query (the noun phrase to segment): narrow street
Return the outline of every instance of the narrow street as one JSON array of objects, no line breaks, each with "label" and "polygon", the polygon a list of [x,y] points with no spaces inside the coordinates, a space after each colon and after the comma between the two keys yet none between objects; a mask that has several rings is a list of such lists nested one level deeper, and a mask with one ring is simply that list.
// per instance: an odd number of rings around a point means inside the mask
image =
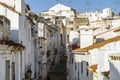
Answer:
[{"label": "narrow street", "polygon": [[0,0],[0,80],[120,80],[120,0]]},{"label": "narrow street", "polygon": [[66,77],[66,63],[63,59],[63,61],[60,62],[62,63],[58,63],[48,74],[48,75],[50,78],[50,80],[67,80]]}]

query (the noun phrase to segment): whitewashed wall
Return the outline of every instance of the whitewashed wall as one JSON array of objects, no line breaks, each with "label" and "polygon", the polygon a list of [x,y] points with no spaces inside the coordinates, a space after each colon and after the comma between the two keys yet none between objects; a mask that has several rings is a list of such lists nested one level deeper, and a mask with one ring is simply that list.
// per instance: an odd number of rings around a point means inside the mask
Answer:
[{"label": "whitewashed wall", "polygon": [[75,43],[79,45],[80,44],[79,41],[79,33],[76,31],[70,31],[69,38],[69,42],[74,44]]},{"label": "whitewashed wall", "polygon": [[102,13],[103,16],[101,17],[106,18],[112,18],[112,9],[110,8],[106,8],[102,10],[103,15]]},{"label": "whitewashed wall", "polygon": [[[20,16],[20,15],[15,13],[8,9],[1,6],[0,7],[0,14],[6,16],[10,21],[10,26],[11,34],[10,32],[11,38],[11,39],[17,42],[20,42],[21,43],[26,47],[24,51],[22,51],[22,66],[19,66],[20,62],[20,56],[21,55],[17,54],[16,59],[18,58],[17,62],[15,63],[19,65],[15,67],[17,68],[16,69],[17,73],[15,73],[19,76],[16,76],[16,80],[22,80],[20,79],[25,78],[25,75],[24,75],[27,69],[27,65],[31,63],[30,59],[31,61],[32,59],[30,58],[32,58],[31,54],[33,54],[31,51],[31,26],[28,20],[26,20],[25,16]],[[7,3],[11,3],[10,5],[15,4],[15,10],[18,11],[23,14],[25,13],[25,6],[26,8],[24,1],[25,0],[17,0],[14,2],[13,3],[10,2],[11,0],[10,1],[4,0],[8,2],[4,2]],[[34,74],[34,71],[33,72]]]},{"label": "whitewashed wall", "polygon": [[[78,79],[83,80],[88,80],[89,78],[89,71],[87,76],[87,66],[90,65],[89,62],[90,64],[90,55],[89,54],[79,53],[81,54],[77,53],[72,53],[74,54],[73,58],[74,56],[73,60],[74,58],[73,65],[73,79],[78,80]],[[88,65],[87,64],[88,62]]]},{"label": "whitewashed wall", "polygon": [[[2,53],[5,55],[0,55],[0,66],[1,64],[0,68],[1,72],[0,71],[0,76],[1,80],[5,80],[6,78],[6,61],[9,60],[10,60],[10,74],[9,79],[12,80],[11,72],[12,74],[11,70],[12,66],[11,65],[12,62],[16,62],[15,59],[15,54],[10,55],[12,54],[10,53],[11,54]],[[16,73],[16,75],[17,75],[17,74]]]}]

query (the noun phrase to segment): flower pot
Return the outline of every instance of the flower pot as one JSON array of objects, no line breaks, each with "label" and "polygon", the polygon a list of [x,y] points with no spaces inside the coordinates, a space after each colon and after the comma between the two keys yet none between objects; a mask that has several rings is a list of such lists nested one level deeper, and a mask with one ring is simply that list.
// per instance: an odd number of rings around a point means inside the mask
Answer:
[{"label": "flower pot", "polygon": [[26,80],[27,79],[30,79],[32,74],[32,71],[27,71],[25,75]]}]

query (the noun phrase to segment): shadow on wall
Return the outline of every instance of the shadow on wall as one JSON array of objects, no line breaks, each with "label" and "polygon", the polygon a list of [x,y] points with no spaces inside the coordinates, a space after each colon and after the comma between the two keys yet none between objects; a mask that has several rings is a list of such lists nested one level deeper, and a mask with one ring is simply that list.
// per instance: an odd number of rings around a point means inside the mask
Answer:
[{"label": "shadow on wall", "polygon": [[20,41],[19,40],[19,31],[17,30],[10,30],[10,39],[16,42]]},{"label": "shadow on wall", "polygon": [[[120,69],[119,71],[120,68],[116,68],[113,64],[113,63],[110,62],[110,80],[119,80],[120,78]],[[117,62],[116,66],[118,64]]]}]

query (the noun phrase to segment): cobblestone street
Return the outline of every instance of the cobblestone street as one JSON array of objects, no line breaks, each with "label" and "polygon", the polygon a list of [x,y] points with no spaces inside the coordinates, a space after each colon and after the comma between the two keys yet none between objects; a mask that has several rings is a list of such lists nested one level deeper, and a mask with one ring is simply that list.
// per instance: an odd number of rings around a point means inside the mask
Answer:
[{"label": "cobblestone street", "polygon": [[66,77],[66,62],[63,60],[62,62],[57,64],[48,74],[48,75],[50,78],[50,80],[67,80]]}]

